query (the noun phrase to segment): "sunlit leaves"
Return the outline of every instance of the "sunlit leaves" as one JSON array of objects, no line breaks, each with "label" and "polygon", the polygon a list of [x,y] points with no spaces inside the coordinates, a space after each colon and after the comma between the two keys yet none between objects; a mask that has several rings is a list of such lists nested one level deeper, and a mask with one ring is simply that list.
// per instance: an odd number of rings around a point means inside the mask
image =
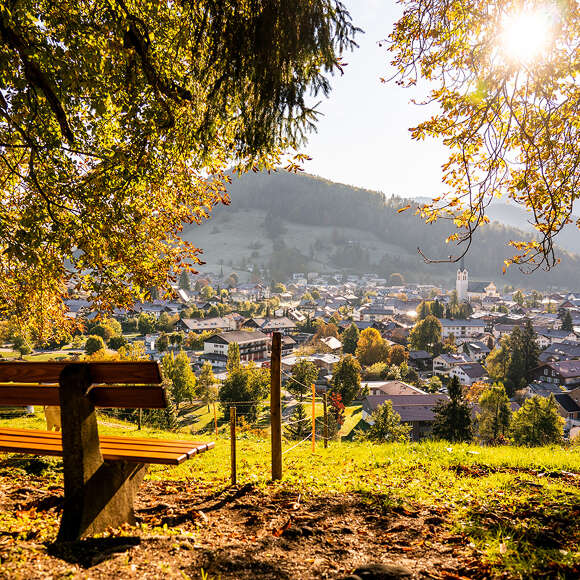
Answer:
[{"label": "sunlit leaves", "polygon": [[[182,227],[207,220],[214,205],[228,202],[226,170],[269,169],[282,160],[282,155],[297,146],[314,125],[317,113],[305,101],[306,92],[328,94],[330,73],[341,70],[340,51],[352,47],[356,30],[339,0],[173,2],[44,1],[23,0],[0,8],[0,182],[4,201],[0,207],[0,310],[32,328],[31,333],[43,338],[50,333],[51,321],[67,322],[61,300],[69,292],[89,298],[99,309],[126,305],[145,298],[150,287],[166,287],[184,269],[193,269],[200,261],[200,250],[181,238]],[[301,156],[289,159],[289,170],[298,170]]]},{"label": "sunlit leaves", "polygon": [[[533,241],[513,241],[516,252],[511,263],[550,267],[558,262],[553,246],[553,237],[571,222],[573,204],[580,186],[580,87],[578,80],[580,57],[577,47],[580,34],[580,15],[578,3],[573,0],[559,2],[526,0],[517,3],[477,0],[401,0],[405,11],[388,40],[400,84],[411,87],[420,78],[430,81],[431,92],[428,100],[439,104],[440,112],[411,130],[412,138],[420,140],[430,137],[441,139],[449,150],[449,158],[443,167],[443,181],[449,193],[420,208],[419,213],[429,223],[441,218],[451,219],[461,233],[449,240],[463,245],[460,253],[466,250],[476,229],[486,221],[486,208],[495,197],[506,196],[527,209],[537,234]],[[519,11],[528,14],[537,11],[549,12],[550,41],[546,50],[536,54],[534,60],[512,59],[501,44],[501,33],[508,18]],[[522,43],[535,41],[522,37]]]}]

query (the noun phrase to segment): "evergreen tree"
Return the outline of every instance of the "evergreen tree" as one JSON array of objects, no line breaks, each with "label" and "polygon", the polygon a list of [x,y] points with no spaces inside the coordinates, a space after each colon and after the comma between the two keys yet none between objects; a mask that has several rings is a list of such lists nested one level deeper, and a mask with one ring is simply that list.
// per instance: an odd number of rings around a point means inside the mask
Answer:
[{"label": "evergreen tree", "polygon": [[510,360],[507,371],[506,378],[506,388],[510,397],[514,392],[525,385],[527,373],[523,342],[522,330],[516,326],[513,330],[509,338]]},{"label": "evergreen tree", "polygon": [[227,355],[226,369],[229,374],[240,367],[240,353],[239,344],[235,342],[231,342],[228,346]]},{"label": "evergreen tree", "polygon": [[344,332],[341,337],[343,345],[343,354],[355,354],[356,349],[360,334],[357,326],[353,322]]},{"label": "evergreen tree", "polygon": [[552,393],[548,398],[536,396],[526,400],[521,408],[513,414],[511,430],[514,441],[517,445],[532,446],[542,446],[561,442],[563,435],[564,418],[560,417],[554,397]]},{"label": "evergreen tree", "polygon": [[370,441],[377,442],[385,442],[408,441],[410,432],[412,427],[401,422],[400,414],[393,410],[392,401],[387,400],[372,413],[372,419],[373,423],[365,434],[365,438]]},{"label": "evergreen tree", "polygon": [[453,442],[468,441],[472,439],[472,428],[471,411],[468,403],[463,394],[462,388],[457,377],[453,377],[448,386],[448,392],[450,400],[445,402],[439,402],[434,409],[435,417],[433,429],[433,435],[438,438]]},{"label": "evergreen tree", "polygon": [[163,352],[167,350],[169,346],[169,339],[168,335],[164,332],[162,332],[159,336],[156,342],[156,350],[159,352]]},{"label": "evergreen tree", "polygon": [[507,394],[502,383],[496,383],[483,391],[479,399],[479,405],[482,411],[477,416],[479,427],[479,434],[481,439],[486,443],[491,444],[500,442],[507,436],[511,417],[511,411]]},{"label": "evergreen tree", "polygon": [[438,318],[443,318],[444,316],[444,306],[437,298],[435,301],[431,303],[431,314]]},{"label": "evergreen tree", "polygon": [[304,440],[312,431],[312,422],[306,412],[302,403],[298,403],[295,407],[290,417],[289,424],[285,425],[285,434],[287,438],[295,440]]},{"label": "evergreen tree", "polygon": [[189,272],[185,271],[187,270],[182,270],[179,277],[179,283],[178,281],[179,288],[183,290],[189,291],[191,290],[191,286]]},{"label": "evergreen tree", "polygon": [[522,340],[521,344],[525,370],[526,379],[530,379],[531,371],[537,367],[538,365],[540,350],[537,340],[537,334],[534,329],[532,323],[528,318],[526,320],[522,334]]},{"label": "evergreen tree", "polygon": [[565,310],[562,319],[561,329],[565,331],[573,331],[573,320],[571,314],[569,310]]},{"label": "evergreen tree", "polygon": [[417,318],[418,320],[422,320],[428,316],[431,312],[429,305],[429,303],[425,301],[422,301],[418,307],[417,310]]},{"label": "evergreen tree", "polygon": [[211,362],[205,361],[203,365],[197,381],[197,389],[199,398],[207,405],[209,413],[211,403],[217,401],[217,388],[215,387],[216,381],[215,377],[213,373]]}]

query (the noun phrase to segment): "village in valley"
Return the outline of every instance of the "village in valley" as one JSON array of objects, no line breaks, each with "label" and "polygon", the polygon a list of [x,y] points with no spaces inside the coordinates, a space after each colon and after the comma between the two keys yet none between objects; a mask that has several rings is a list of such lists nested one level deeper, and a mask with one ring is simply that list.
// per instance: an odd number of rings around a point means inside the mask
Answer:
[{"label": "village in valley", "polygon": [[[282,333],[282,379],[285,396],[283,413],[289,418],[303,399],[310,400],[310,382],[314,383],[317,397],[335,392],[345,399],[346,411],[332,408],[339,420],[332,434],[334,438],[361,436],[374,422],[373,415],[387,400],[409,430],[408,440],[432,438],[437,406],[449,401],[448,384],[455,377],[461,386],[472,416],[472,437],[488,442],[488,435],[478,433],[479,399],[487,387],[503,385],[513,413],[528,399],[538,397],[551,400],[563,422],[565,438],[573,438],[580,427],[580,296],[572,292],[524,291],[490,281],[473,281],[463,259],[458,266],[456,280],[446,288],[430,284],[406,284],[401,274],[393,273],[388,279],[367,275],[296,273],[284,282],[258,280],[239,284],[237,272],[192,275],[184,271],[168,297],[134,305],[134,309],[99,318],[82,298],[70,298],[66,304],[80,329],[68,345],[36,351],[18,337],[5,347],[5,356],[17,356],[17,350],[30,361],[51,357],[60,360],[116,358],[134,355],[159,361],[167,368],[176,357],[187,361],[187,379],[174,381],[175,420],[194,431],[212,433],[217,424],[208,404],[219,404],[226,415],[231,402],[247,420],[258,421],[260,403],[266,405],[267,389],[227,395],[221,385],[228,380],[228,355],[234,343],[239,349],[240,366],[267,371],[270,365],[272,333]],[[345,385],[335,379],[345,361],[353,367],[354,385]],[[509,433],[506,425],[494,437],[507,442]],[[252,413],[244,413],[244,396],[252,406]],[[522,360],[517,359],[519,349],[524,351]]]}]

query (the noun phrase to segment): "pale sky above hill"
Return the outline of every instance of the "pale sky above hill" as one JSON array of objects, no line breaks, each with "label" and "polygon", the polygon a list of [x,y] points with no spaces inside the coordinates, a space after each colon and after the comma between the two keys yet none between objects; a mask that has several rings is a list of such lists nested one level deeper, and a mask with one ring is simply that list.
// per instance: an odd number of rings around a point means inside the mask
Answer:
[{"label": "pale sky above hill", "polygon": [[350,11],[354,24],[366,32],[357,36],[358,49],[343,56],[348,65],[344,75],[332,78],[333,90],[329,98],[320,104],[319,110],[322,114],[318,124],[318,133],[311,135],[308,145],[302,150],[314,159],[303,164],[305,171],[338,182],[406,196],[433,196],[444,190],[441,181],[441,166],[447,159],[446,149],[434,140],[418,142],[412,140],[408,129],[434,113],[425,107],[412,104],[410,100],[421,96],[420,89],[404,89],[391,82],[387,84],[381,83],[380,78],[389,76],[391,55],[386,49],[378,46],[378,42],[387,37],[402,9],[392,0],[343,0]]}]

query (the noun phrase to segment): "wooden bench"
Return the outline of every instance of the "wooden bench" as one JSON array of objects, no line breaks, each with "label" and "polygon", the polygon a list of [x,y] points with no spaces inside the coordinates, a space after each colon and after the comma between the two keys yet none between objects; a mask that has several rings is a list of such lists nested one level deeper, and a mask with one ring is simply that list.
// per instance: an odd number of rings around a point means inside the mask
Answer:
[{"label": "wooden bench", "polygon": [[213,447],[215,443],[109,436],[99,436],[95,411],[95,407],[152,409],[167,407],[167,402],[158,365],[152,362],[29,363],[25,362],[0,362],[0,405],[59,405],[61,410],[62,432],[8,428],[0,428],[0,451],[63,457],[65,502],[57,541],[72,541],[127,523],[134,524],[134,497],[149,464],[177,465],[197,454]]}]

